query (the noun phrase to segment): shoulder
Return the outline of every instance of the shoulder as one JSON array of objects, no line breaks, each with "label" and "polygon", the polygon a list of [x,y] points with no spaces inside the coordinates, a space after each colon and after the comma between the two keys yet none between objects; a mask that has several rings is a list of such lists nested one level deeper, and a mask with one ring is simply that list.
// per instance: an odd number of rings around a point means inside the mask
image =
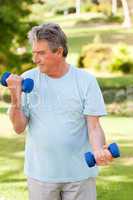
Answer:
[{"label": "shoulder", "polygon": [[96,81],[96,77],[91,73],[84,69],[83,69],[73,66],[73,70],[75,71],[75,74],[78,80],[82,83],[82,82],[87,84],[91,84],[91,83]]},{"label": "shoulder", "polygon": [[21,77],[24,78],[30,78],[35,79],[36,75],[40,72],[39,71],[37,67],[34,68],[29,70],[24,72],[24,73],[21,74]]}]

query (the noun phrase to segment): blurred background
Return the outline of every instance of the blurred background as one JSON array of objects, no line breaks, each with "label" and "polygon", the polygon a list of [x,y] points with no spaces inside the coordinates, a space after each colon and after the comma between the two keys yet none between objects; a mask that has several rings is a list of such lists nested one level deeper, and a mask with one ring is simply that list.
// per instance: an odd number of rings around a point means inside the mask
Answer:
[{"label": "blurred background", "polygon": [[[108,116],[101,118],[101,123],[105,131],[108,143],[115,141],[119,144],[121,151],[121,158],[115,160],[110,166],[100,167],[100,174],[97,181],[98,200],[131,200],[133,193],[133,113],[133,0],[19,0],[15,1],[11,0],[0,0],[0,75],[6,71],[19,74],[34,67],[32,60],[31,48],[27,39],[27,32],[34,26],[43,23],[53,22],[57,23],[62,27],[68,38],[69,54],[67,58],[68,62],[76,66],[94,74],[96,76],[102,90],[108,114]],[[7,110],[10,104],[10,96],[7,88],[0,86],[0,200],[28,200],[26,178],[23,173],[25,133],[19,136],[15,134],[7,114]]]}]

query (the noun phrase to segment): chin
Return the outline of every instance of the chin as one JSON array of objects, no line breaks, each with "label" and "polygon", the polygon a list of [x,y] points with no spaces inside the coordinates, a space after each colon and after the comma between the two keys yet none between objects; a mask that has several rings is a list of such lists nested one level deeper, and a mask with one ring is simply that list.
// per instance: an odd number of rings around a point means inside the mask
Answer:
[{"label": "chin", "polygon": [[39,66],[39,70],[43,73],[47,73],[48,71],[47,67],[41,66]]}]

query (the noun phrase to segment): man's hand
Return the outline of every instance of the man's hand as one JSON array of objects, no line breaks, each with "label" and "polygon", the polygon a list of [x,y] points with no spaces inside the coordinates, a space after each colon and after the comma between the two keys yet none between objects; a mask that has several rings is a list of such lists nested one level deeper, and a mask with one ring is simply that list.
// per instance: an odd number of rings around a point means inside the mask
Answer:
[{"label": "man's hand", "polygon": [[22,87],[22,78],[20,76],[11,74],[7,79],[6,81],[9,89],[10,90],[11,98],[11,102],[12,106],[18,107],[19,108],[21,103],[21,99]]},{"label": "man's hand", "polygon": [[113,158],[107,147],[107,145],[104,145],[103,148],[104,149],[94,150],[94,155],[96,162],[97,165],[106,165],[110,163],[113,159]]}]

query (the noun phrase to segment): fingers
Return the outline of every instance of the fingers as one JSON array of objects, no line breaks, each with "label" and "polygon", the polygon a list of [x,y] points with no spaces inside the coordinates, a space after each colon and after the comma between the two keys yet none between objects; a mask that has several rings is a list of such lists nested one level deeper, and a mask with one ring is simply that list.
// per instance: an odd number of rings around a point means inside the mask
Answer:
[{"label": "fingers", "polygon": [[106,164],[106,160],[103,150],[99,150],[95,152],[94,153],[95,159],[97,164],[100,165],[105,165]]},{"label": "fingers", "polygon": [[18,89],[18,91],[21,87],[22,78],[19,76],[15,74],[16,75],[12,74],[6,79],[6,80],[8,87],[10,90],[14,90]]},{"label": "fingers", "polygon": [[113,160],[113,158],[110,152],[108,151],[110,150],[104,149],[104,153],[106,160],[111,161]]},{"label": "fingers", "polygon": [[6,80],[8,88],[10,92],[11,98],[11,102],[12,106],[17,107],[17,108],[20,107],[21,101],[22,85],[22,77],[21,77],[17,75],[11,74]]},{"label": "fingers", "polygon": [[94,151],[94,154],[97,165],[106,165],[110,163],[113,159],[113,158],[111,154],[108,149],[105,148],[97,151]]}]

